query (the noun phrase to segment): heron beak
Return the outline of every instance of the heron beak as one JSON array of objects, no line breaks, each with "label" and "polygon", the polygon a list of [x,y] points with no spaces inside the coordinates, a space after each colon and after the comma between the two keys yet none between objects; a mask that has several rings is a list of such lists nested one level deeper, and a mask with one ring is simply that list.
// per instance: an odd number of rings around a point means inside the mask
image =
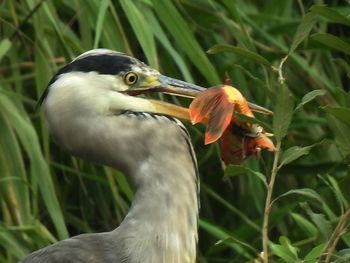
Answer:
[{"label": "heron beak", "polygon": [[[166,94],[189,98],[193,99],[201,92],[207,89],[187,82],[161,75],[157,76],[150,76],[146,79],[146,83],[150,86],[149,92],[160,92]],[[156,111],[159,113],[172,116],[184,120],[191,121],[189,110],[188,108],[183,107],[166,102],[157,100],[150,100]]]},{"label": "heron beak", "polygon": [[[167,77],[168,76],[160,75],[158,78],[159,83],[160,81],[160,86],[157,87],[158,91],[161,92],[168,94],[182,97],[193,98],[197,97],[198,94],[203,91],[207,89],[206,88],[180,80]],[[273,112],[263,107],[253,103],[249,102],[248,101],[249,108],[253,111],[258,112],[269,115],[273,114]]]},{"label": "heron beak", "polygon": [[[144,81],[142,85],[132,90],[126,91],[131,95],[136,95],[145,93],[158,92],[166,94],[189,98],[193,99],[200,93],[207,89],[200,86],[176,79],[172,78],[162,75],[149,75]],[[151,100],[153,104],[157,106],[162,114],[166,114],[171,115],[178,118],[189,120],[188,109],[168,103],[161,101]],[[248,102],[249,107],[253,111],[271,115],[273,112],[261,106]]]},{"label": "heron beak", "polygon": [[[183,81],[172,78],[162,75],[161,75],[151,81],[160,83],[154,86],[156,91],[172,95],[191,98],[195,98],[198,94],[207,89],[200,86]],[[265,114],[272,115],[273,113],[272,111],[265,108],[254,103],[248,102],[249,108],[253,111]],[[152,80],[152,76],[151,79]]]}]

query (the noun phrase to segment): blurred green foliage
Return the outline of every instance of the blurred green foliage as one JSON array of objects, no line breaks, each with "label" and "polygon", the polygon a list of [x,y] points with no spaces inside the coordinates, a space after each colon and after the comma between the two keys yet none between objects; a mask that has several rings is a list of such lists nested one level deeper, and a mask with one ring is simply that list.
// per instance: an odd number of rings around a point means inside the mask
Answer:
[{"label": "blurred green foliage", "polygon": [[[0,262],[15,262],[29,252],[78,233],[108,231],[116,227],[122,220],[132,199],[132,190],[121,173],[106,167],[96,166],[70,156],[51,141],[41,111],[35,111],[35,104],[56,70],[79,54],[92,48],[101,47],[122,51],[139,58],[167,75],[208,87],[219,84],[226,71],[234,84],[249,100],[276,111],[273,118],[257,114],[257,118],[275,133],[275,142],[282,147],[275,166],[276,178],[272,195],[272,206],[268,227],[270,262],[350,262],[349,204],[350,166],[350,75],[349,2],[345,0],[247,0],[135,0],[68,0],[5,0],[0,3]],[[270,182],[274,156],[264,152],[260,160],[248,159],[243,166],[230,166],[223,172],[217,145],[203,146],[204,127],[188,126],[192,136],[200,166],[201,182],[201,210],[200,219],[199,262],[258,262],[262,246],[262,228],[266,195],[266,183]],[[189,101],[180,99],[177,103],[188,105]]]}]

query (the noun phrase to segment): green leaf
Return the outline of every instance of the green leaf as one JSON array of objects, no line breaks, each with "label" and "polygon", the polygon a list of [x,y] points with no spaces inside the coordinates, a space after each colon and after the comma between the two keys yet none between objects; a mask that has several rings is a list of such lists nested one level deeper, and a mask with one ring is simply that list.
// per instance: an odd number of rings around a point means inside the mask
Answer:
[{"label": "green leaf", "polygon": [[[202,219],[199,219],[199,226],[207,232],[214,236],[215,237],[220,240],[224,240],[228,238],[230,238],[230,236],[225,230],[220,227],[210,223]],[[234,243],[230,243],[227,245],[237,252],[239,253],[246,254],[244,247],[243,248],[240,244]]]},{"label": "green leaf", "polygon": [[346,248],[341,250],[336,253],[335,252],[335,257],[333,257],[337,259],[333,262],[336,263],[343,263],[350,262],[350,248]]},{"label": "green leaf", "polygon": [[246,172],[246,168],[244,166],[240,165],[230,165],[228,166],[227,166],[224,172],[224,176],[227,177],[235,176],[245,174]]},{"label": "green leaf", "polygon": [[57,18],[55,11],[55,10],[50,8],[49,6],[50,4],[46,2],[43,2],[43,6],[42,7],[47,17],[46,19],[51,23],[53,27],[55,32],[57,35],[58,39],[61,43],[62,47],[71,58],[75,57],[74,56],[72,52],[68,47],[70,46],[66,43],[63,32],[61,25],[62,26],[56,18]]},{"label": "green leaf", "polygon": [[298,258],[297,253],[297,249],[291,245],[289,240],[285,237],[281,237],[280,239],[281,245],[270,242],[270,246],[272,253],[281,258],[284,262],[289,263],[293,263],[297,262]]},{"label": "green leaf", "polygon": [[325,33],[318,33],[311,35],[309,38],[324,45],[331,48],[342,52],[348,55],[350,55],[350,44],[347,42],[346,42],[340,38],[335,36],[331,34]]},{"label": "green leaf", "polygon": [[336,179],[331,176],[328,175],[327,177],[330,184],[331,188],[335,195],[337,199],[339,204],[342,209],[343,210],[348,207],[348,203],[345,197],[339,187],[339,185]]},{"label": "green leaf", "polygon": [[345,59],[339,58],[337,58],[333,60],[346,72],[346,73],[349,79],[350,77],[350,65]]},{"label": "green leaf", "polygon": [[267,183],[265,175],[260,172],[252,170],[253,169],[246,168],[247,172],[250,174],[255,176],[259,179],[266,185],[267,185]]},{"label": "green leaf", "polygon": [[30,197],[29,190],[27,186],[27,179],[25,171],[25,167],[23,157],[19,143],[12,128],[10,126],[10,122],[7,118],[7,116],[0,111],[0,125],[1,129],[0,152],[0,181],[0,189],[5,193],[1,196],[4,201],[7,201],[9,208],[15,216],[15,219],[18,224],[26,224],[30,223],[32,218],[30,215]]},{"label": "green leaf", "polygon": [[117,171],[114,172],[115,179],[120,187],[120,191],[122,191],[127,197],[130,202],[131,202],[134,195],[134,193],[131,187],[129,182],[127,181],[125,177],[121,172]]},{"label": "green leaf", "polygon": [[332,230],[332,226],[330,222],[326,219],[324,214],[318,213],[314,213],[311,209],[307,203],[303,203],[302,202],[301,207],[305,209],[308,215],[317,227],[322,236],[322,237],[324,241],[328,240],[331,234]]},{"label": "green leaf", "polygon": [[172,41],[167,37],[166,33],[161,26],[154,13],[150,10],[145,10],[145,14],[155,37],[169,54],[173,60],[176,65],[177,65],[183,76],[185,81],[193,83],[194,81],[189,69],[190,65],[189,64],[185,62],[185,59],[178,51],[173,45]]},{"label": "green leaf", "polygon": [[247,248],[253,252],[253,253],[257,253],[256,247],[255,249],[251,244],[242,241],[232,236],[229,237],[221,240],[220,240],[215,243],[216,247],[218,245],[224,244],[228,245],[229,244],[237,244],[242,245],[242,246]]},{"label": "green leaf", "polygon": [[37,45],[35,51],[35,83],[36,91],[39,97],[41,96],[50,80],[50,79],[53,74],[49,61],[47,60],[48,54],[44,54]]},{"label": "green leaf", "polygon": [[12,231],[0,229],[0,238],[1,244],[3,244],[8,250],[11,254],[17,257],[22,258],[30,252],[30,251],[27,247],[22,244],[24,243],[20,241]]},{"label": "green leaf", "polygon": [[241,165],[230,165],[226,167],[224,174],[225,177],[230,177],[245,174],[249,174],[253,175],[257,177],[266,185],[266,178],[262,173],[253,170]]},{"label": "green leaf", "polygon": [[324,214],[316,213],[312,213],[310,216],[313,221],[317,226],[324,239],[325,240],[329,239],[330,236],[332,231],[332,226],[330,222],[326,219]]},{"label": "green leaf", "polygon": [[272,253],[282,259],[283,259],[284,262],[289,263],[295,263],[297,259],[294,256],[287,248],[281,245],[271,243],[270,246]]},{"label": "green leaf", "polygon": [[327,91],[319,89],[315,90],[314,90],[310,92],[309,92],[303,96],[301,103],[297,106],[295,110],[297,110],[314,99],[319,96],[322,96],[326,94],[327,92]]},{"label": "green leaf", "polygon": [[7,38],[5,38],[0,41],[0,62],[2,59],[10,49],[12,45],[11,41]]},{"label": "green leaf", "polygon": [[308,252],[305,257],[304,260],[305,263],[313,263],[321,256],[326,244],[324,243],[322,243],[311,249],[312,250]]},{"label": "green leaf", "polygon": [[277,91],[279,95],[276,98],[277,102],[274,110],[273,123],[273,127],[274,135],[277,141],[277,142],[282,140],[286,135],[292,118],[293,112],[294,101],[293,97],[288,88],[286,85],[282,85],[278,86],[279,91]]},{"label": "green leaf", "polygon": [[250,227],[256,231],[256,232],[261,233],[261,229],[259,225],[258,225],[247,216],[229,202],[227,201],[209,187],[204,184],[201,184],[201,188],[207,193],[214,199],[223,205],[227,210],[232,212],[240,218],[244,223],[246,225]]},{"label": "green leaf", "polygon": [[60,239],[64,239],[68,237],[68,233],[61,208],[59,204],[52,178],[51,177],[50,171],[41,152],[40,145],[36,132],[29,119],[22,115],[13,102],[5,96],[0,96],[0,110],[6,114],[13,126],[30,160],[31,166],[30,168],[32,176],[39,186],[41,193],[47,209],[55,226]]},{"label": "green leaf", "polygon": [[332,131],[333,132],[335,141],[341,153],[345,156],[346,156],[350,155],[350,138],[349,133],[350,135],[350,129],[349,125],[344,124],[344,122],[339,120],[331,114],[327,114],[327,120],[329,125],[328,126]]},{"label": "green leaf", "polygon": [[316,14],[315,14],[312,12],[308,12],[302,19],[302,20],[298,27],[293,39],[292,43],[288,52],[288,56],[289,55],[295,51],[295,50],[304,39],[309,35],[311,30],[316,22]]},{"label": "green leaf", "polygon": [[293,254],[295,258],[298,258],[298,248],[292,245],[289,239],[285,236],[280,236],[279,239],[280,244],[287,248],[291,253],[292,254]]},{"label": "green leaf", "polygon": [[308,237],[312,237],[317,235],[318,231],[316,227],[308,220],[306,218],[299,214],[295,213],[292,212],[291,215],[292,217],[295,221],[298,226],[299,226],[303,233],[305,233]]},{"label": "green leaf", "polygon": [[321,203],[321,204],[324,202],[321,196],[314,190],[307,188],[303,188],[301,189],[294,189],[290,190],[283,194],[282,194],[275,199],[274,202],[275,202],[279,199],[283,197],[285,197],[289,195],[295,194],[303,196],[314,199]]},{"label": "green leaf", "polygon": [[202,47],[200,46],[193,33],[190,29],[187,22],[184,19],[174,5],[173,1],[166,1],[152,0],[153,5],[158,17],[162,20],[163,24],[167,29],[169,33],[173,36],[174,41],[183,51],[189,57],[193,64],[211,84],[216,85],[217,83],[221,83],[221,81],[217,74],[215,69],[204,52]]},{"label": "green leaf", "polygon": [[324,109],[324,110],[333,116],[337,119],[341,121],[350,127],[350,108],[341,107],[337,107],[328,105],[322,108]]},{"label": "green leaf", "polygon": [[105,19],[106,13],[108,9],[110,1],[108,0],[102,0],[100,3],[98,12],[96,25],[95,32],[94,47],[95,48],[97,48],[99,43],[103,28],[103,23]]},{"label": "green leaf", "polygon": [[242,48],[224,44],[217,44],[210,48],[210,49],[206,52],[210,54],[215,54],[223,52],[230,52],[251,60],[255,62],[259,63],[268,67],[272,66],[270,62],[262,56],[258,54],[247,49]]},{"label": "green leaf", "polygon": [[156,51],[156,47],[153,34],[148,22],[141,12],[139,8],[136,7],[133,1],[125,0],[120,0],[120,3],[127,16],[129,21],[142,48],[147,58],[148,62],[151,67],[158,68],[158,64]]},{"label": "green leaf", "polygon": [[290,163],[301,157],[301,156],[309,154],[310,151],[316,146],[317,146],[324,142],[322,141],[312,145],[304,147],[296,146],[294,146],[288,149],[283,153],[279,167],[283,167],[282,166]]},{"label": "green leaf", "polygon": [[322,5],[313,5],[310,9],[312,12],[326,18],[331,21],[337,23],[342,24],[348,26],[350,26],[350,19],[337,11],[326,6]]}]

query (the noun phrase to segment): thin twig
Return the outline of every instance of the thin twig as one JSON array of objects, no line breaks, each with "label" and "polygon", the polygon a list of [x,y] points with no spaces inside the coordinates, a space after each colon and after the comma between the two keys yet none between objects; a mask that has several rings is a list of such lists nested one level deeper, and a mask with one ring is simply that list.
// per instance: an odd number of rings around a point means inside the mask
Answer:
[{"label": "thin twig", "polygon": [[[17,64],[5,67],[0,67],[0,73],[5,73],[10,72],[16,69],[34,69],[36,65],[35,62],[29,61],[25,61]],[[66,64],[67,62],[65,58],[63,57],[58,57],[56,58],[48,59],[48,63],[55,65],[60,64]]]},{"label": "thin twig", "polygon": [[305,9],[303,5],[302,0],[299,0],[297,1],[301,12],[302,18],[305,14]]},{"label": "thin twig", "polygon": [[278,73],[278,82],[283,85],[285,83],[285,79],[283,73],[283,66],[287,59],[288,59],[289,55],[287,54],[286,56],[282,58],[280,63],[278,67],[272,66],[272,70]]},{"label": "thin twig", "polygon": [[276,177],[279,169],[278,170],[278,165],[280,153],[281,142],[279,140],[276,145],[276,152],[275,150],[273,165],[271,173],[271,177],[267,187],[267,193],[265,205],[263,222],[262,237],[263,254],[262,257],[264,263],[268,263],[269,261],[269,251],[268,247],[269,239],[268,231],[269,225],[269,218],[272,206],[271,200],[272,198],[273,190]]},{"label": "thin twig", "polygon": [[348,224],[350,220],[350,208],[348,208],[345,213],[340,216],[338,223],[326,245],[324,249],[322,254],[326,255],[326,257],[324,261],[323,261],[323,257],[320,258],[318,262],[327,262],[326,263],[330,262],[330,260],[337,244],[339,240],[344,233],[346,233],[346,229]]},{"label": "thin twig", "polygon": [[280,84],[284,84],[285,80],[284,76],[283,75],[283,66],[287,59],[288,59],[288,55],[287,55],[281,60],[278,70],[278,80]]},{"label": "thin twig", "polygon": [[19,26],[18,26],[17,30],[13,32],[9,38],[12,40],[16,35],[17,37],[18,32],[20,32],[25,25],[34,14],[38,11],[41,6],[46,0],[43,0],[39,2],[34,7],[27,15],[23,20]]}]

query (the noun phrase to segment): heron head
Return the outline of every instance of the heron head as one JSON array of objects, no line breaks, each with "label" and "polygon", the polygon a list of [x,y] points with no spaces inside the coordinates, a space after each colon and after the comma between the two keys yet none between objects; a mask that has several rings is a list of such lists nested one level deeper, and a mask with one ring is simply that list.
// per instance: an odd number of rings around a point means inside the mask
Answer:
[{"label": "heron head", "polygon": [[114,114],[124,111],[142,111],[157,112],[178,117],[188,118],[188,116],[182,112],[180,107],[175,107],[163,102],[136,97],[138,95],[153,92],[161,92],[180,96],[193,97],[205,88],[165,76],[137,59],[122,53],[106,49],[94,49],[79,56],[60,70],[53,78],[49,84],[47,89],[39,101],[40,104],[44,102],[46,110],[50,110],[69,112],[79,111],[80,114]]}]

